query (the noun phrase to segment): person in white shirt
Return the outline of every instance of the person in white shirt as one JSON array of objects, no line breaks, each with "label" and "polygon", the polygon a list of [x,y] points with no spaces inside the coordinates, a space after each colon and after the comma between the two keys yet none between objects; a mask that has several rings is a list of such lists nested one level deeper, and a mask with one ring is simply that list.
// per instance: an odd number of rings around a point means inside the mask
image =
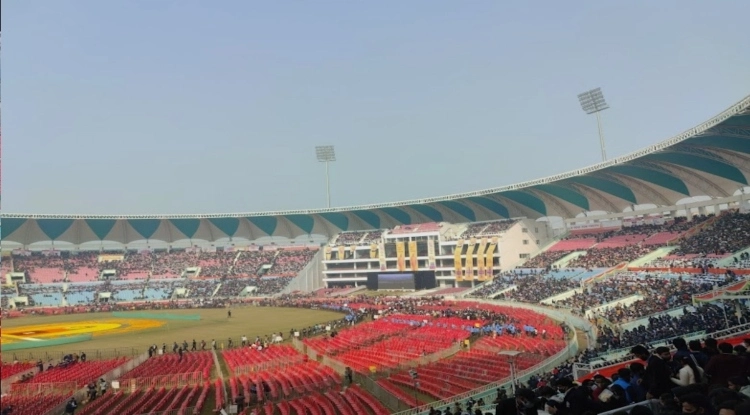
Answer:
[{"label": "person in white shirt", "polygon": [[676,377],[671,378],[672,382],[679,386],[686,386],[697,383],[696,378],[696,369],[693,368],[694,364],[690,356],[686,356],[681,359],[680,363],[683,364]]}]

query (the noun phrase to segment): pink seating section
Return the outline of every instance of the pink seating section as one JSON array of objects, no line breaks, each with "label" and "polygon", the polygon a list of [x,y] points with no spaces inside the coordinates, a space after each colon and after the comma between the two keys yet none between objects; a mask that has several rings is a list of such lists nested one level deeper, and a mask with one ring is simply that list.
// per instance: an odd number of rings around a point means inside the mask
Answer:
[{"label": "pink seating section", "polygon": [[12,385],[11,390],[17,385],[21,385],[24,383],[44,383],[67,382],[76,382],[79,387],[83,386],[94,380],[99,379],[100,376],[112,370],[125,363],[129,359],[124,357],[115,359],[96,361],[78,362],[65,367],[56,367],[38,374],[26,382],[17,383]]},{"label": "pink seating section", "polygon": [[606,228],[582,229],[571,230],[570,233],[571,236],[594,235],[611,232],[617,231],[621,229],[620,227],[610,227]]},{"label": "pink seating section", "polygon": [[147,271],[133,271],[123,275],[118,273],[118,277],[124,280],[144,280],[148,278],[149,274]]},{"label": "pink seating section", "polygon": [[441,225],[438,223],[423,223],[425,224],[409,225],[403,225],[394,229],[389,233],[394,234],[406,234],[411,233],[434,232],[441,230]]},{"label": "pink seating section", "polygon": [[59,281],[63,280],[64,276],[63,270],[60,268],[37,268],[30,272],[29,272],[32,282],[39,283],[51,283],[55,281]]},{"label": "pink seating section", "polygon": [[649,237],[643,241],[643,245],[665,245],[670,241],[680,237],[685,233],[683,232],[659,232]]},{"label": "pink seating section", "polygon": [[[208,381],[202,385],[188,386],[179,388],[138,391],[127,395],[121,392],[105,394],[82,408],[78,415],[100,415],[117,414],[134,415],[166,411],[175,411],[179,415],[193,415],[201,412],[212,386]],[[195,406],[195,411],[189,414],[186,409]]]},{"label": "pink seating section", "polygon": [[634,235],[623,235],[615,236],[605,239],[601,242],[595,245],[595,249],[606,248],[618,248],[633,245],[637,245],[649,237],[645,234],[636,234]]},{"label": "pink seating section", "polygon": [[123,376],[121,380],[152,377],[166,375],[201,372],[204,379],[209,379],[213,365],[213,357],[210,351],[184,353],[181,363],[177,353],[172,353],[160,356],[156,356],[149,359],[145,362]]},{"label": "pink seating section", "polygon": [[573,239],[563,240],[558,242],[548,249],[547,252],[566,251],[584,250],[593,247],[596,243],[596,238],[579,238],[577,239]]},{"label": "pink seating section", "polygon": [[14,364],[3,364],[0,368],[0,379],[5,379],[20,373],[27,371],[35,366],[33,363],[16,363]]},{"label": "pink seating section", "polygon": [[99,278],[99,270],[95,268],[80,268],[75,271],[75,273],[71,272],[67,273],[67,278],[69,282],[82,282],[97,281]]}]

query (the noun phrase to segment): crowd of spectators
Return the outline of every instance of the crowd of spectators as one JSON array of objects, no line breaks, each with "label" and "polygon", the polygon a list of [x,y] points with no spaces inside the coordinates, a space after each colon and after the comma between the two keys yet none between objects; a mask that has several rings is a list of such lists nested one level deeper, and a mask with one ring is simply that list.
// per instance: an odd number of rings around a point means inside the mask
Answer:
[{"label": "crowd of spectators", "polygon": [[368,231],[366,235],[364,237],[361,242],[364,245],[369,245],[373,243],[378,243],[382,240],[383,230],[374,230],[372,231]]},{"label": "crowd of spectators", "polygon": [[746,309],[739,319],[736,315],[734,309],[724,310],[723,305],[710,303],[697,306],[685,306],[681,315],[673,316],[665,314],[648,317],[648,325],[641,325],[629,330],[616,331],[606,325],[598,327],[597,351],[602,352],[630,347],[640,344],[652,346],[663,345],[669,339],[703,331],[707,335],[748,322],[750,317]]},{"label": "crowd of spectators", "polygon": [[510,286],[509,282],[505,278],[498,276],[491,281],[486,283],[480,288],[472,292],[469,296],[475,298],[487,298],[492,295]]},{"label": "crowd of spectators", "polygon": [[65,282],[65,275],[80,274],[67,282],[98,281],[102,271],[114,270],[114,275],[107,275],[109,279],[143,280],[151,278],[167,279],[184,277],[187,270],[200,268],[200,276],[215,278],[242,277],[259,277],[267,274],[277,276],[296,276],[312,259],[317,251],[310,249],[287,249],[282,248],[273,250],[230,251],[170,250],[111,252],[101,253],[97,251],[77,252],[60,251],[46,252],[29,252],[12,256],[13,270],[9,265],[12,261],[5,261],[6,272],[25,272],[30,283],[39,282],[46,283]]},{"label": "crowd of spectators", "polygon": [[655,260],[648,263],[648,267],[655,268],[714,268],[718,266],[718,263],[721,257],[709,257],[696,254],[689,254],[685,255],[669,255]]},{"label": "crowd of spectators", "polygon": [[695,254],[707,255],[710,254],[722,255],[731,254],[744,248],[750,247],[750,213],[742,213],[735,211],[726,212],[716,218],[714,222],[698,232],[680,241],[679,249],[672,254],[676,255]]},{"label": "crowd of spectators", "polygon": [[573,252],[573,251],[564,250],[566,251],[548,251],[542,252],[522,264],[522,268],[540,268],[547,269],[551,268],[552,264]]},{"label": "crowd of spectators", "polygon": [[255,293],[258,295],[270,295],[278,293],[282,290],[290,283],[293,278],[289,277],[264,277],[257,280],[257,289]]},{"label": "crowd of spectators", "polygon": [[587,250],[585,255],[579,256],[568,263],[567,266],[573,268],[584,268],[588,269],[599,268],[610,268],[624,262],[629,262],[634,260],[647,254],[654,250],[653,246],[631,245],[613,248],[594,248]]},{"label": "crowd of spectators", "polygon": [[343,232],[338,235],[334,242],[334,245],[347,245],[345,246],[354,245],[358,245],[361,241],[365,235],[367,235],[368,231],[353,231],[351,232]]},{"label": "crowd of spectators", "polygon": [[705,276],[694,276],[690,278],[663,278],[646,275],[645,277],[639,277],[630,284],[638,284],[638,293],[644,297],[628,305],[619,304],[613,307],[597,312],[600,316],[613,323],[618,324],[630,321],[653,314],[692,303],[692,296],[698,294],[712,290],[714,286],[723,286],[738,281],[736,276],[726,275],[713,277]]},{"label": "crowd of spectators", "polygon": [[510,229],[517,221],[515,220],[501,220],[503,221],[482,222],[469,224],[464,232],[461,234],[460,239],[466,239],[474,237],[492,236],[497,235]]},{"label": "crowd of spectators", "polygon": [[235,261],[231,270],[231,275],[235,277],[256,277],[262,274],[262,267],[265,265],[270,265],[276,255],[277,251],[242,251]]},{"label": "crowd of spectators", "polygon": [[[683,216],[662,224],[640,224],[629,226],[624,226],[613,230],[593,232],[580,232],[572,234],[563,240],[587,239],[594,238],[598,245],[585,249],[586,254],[573,259],[567,266],[591,269],[603,267],[612,267],[624,262],[629,262],[649,253],[662,244],[652,244],[642,243],[651,235],[668,232],[680,234],[709,219],[711,216],[695,216],[690,222]],[[563,250],[551,249],[537,255],[524,263],[521,267],[528,268],[549,268],[553,263],[575,251],[571,250]],[[616,245],[624,244],[624,246],[608,246],[608,240],[617,240]]]},{"label": "crowd of spectators", "polygon": [[580,282],[567,278],[550,278],[542,274],[519,275],[513,274],[502,277],[510,284],[516,286],[514,290],[509,290],[495,297],[495,299],[511,300],[532,303],[538,303],[542,300],[562,293],[569,290],[580,287]]},{"label": "crowd of spectators", "polygon": [[292,277],[297,275],[313,258],[317,252],[316,250],[307,249],[295,250],[279,250],[273,260],[273,264],[267,273],[270,275],[275,276]]},{"label": "crowd of spectators", "polygon": [[632,282],[623,278],[611,277],[603,281],[588,285],[575,294],[567,298],[553,302],[554,305],[559,306],[566,307],[578,310],[580,309],[582,313],[588,308],[596,307],[616,300],[640,293],[642,289],[640,282]]}]

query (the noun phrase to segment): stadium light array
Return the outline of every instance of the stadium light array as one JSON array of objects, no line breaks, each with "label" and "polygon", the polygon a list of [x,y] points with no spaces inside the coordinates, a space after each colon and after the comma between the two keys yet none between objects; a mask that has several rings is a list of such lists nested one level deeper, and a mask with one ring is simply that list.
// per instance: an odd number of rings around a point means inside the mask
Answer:
[{"label": "stadium light array", "polygon": [[600,112],[609,108],[602,93],[601,88],[597,88],[585,92],[578,95],[578,97],[581,107],[586,114],[596,114],[602,157],[603,162],[607,159],[605,147],[605,143],[601,121]]},{"label": "stadium light array", "polygon": [[316,157],[319,162],[325,163],[326,169],[326,187],[327,207],[331,208],[330,195],[329,167],[329,163],[336,161],[335,154],[334,146],[330,145],[326,145],[324,146],[316,146]]}]

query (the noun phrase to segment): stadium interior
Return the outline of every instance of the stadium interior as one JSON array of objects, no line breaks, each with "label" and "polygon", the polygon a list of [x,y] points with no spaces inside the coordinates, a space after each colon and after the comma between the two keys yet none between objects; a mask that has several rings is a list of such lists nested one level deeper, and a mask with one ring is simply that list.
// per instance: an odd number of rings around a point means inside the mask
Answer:
[{"label": "stadium interior", "polygon": [[[60,414],[74,397],[81,414],[177,414],[234,413],[276,415],[432,414],[503,413],[498,407],[545,399],[550,414],[606,413],[631,405],[655,407],[674,387],[723,389],[750,397],[749,360],[750,194],[746,193],[750,171],[750,96],[707,123],[646,150],[599,165],[521,185],[440,199],[334,210],[257,214],[156,217],[80,217],[60,215],[2,214],[2,407],[13,406],[13,414]],[[171,340],[145,346],[126,356],[98,353],[83,357],[78,343],[68,353],[44,354],[42,334],[54,338],[54,329],[7,332],[27,320],[86,314],[92,319],[168,310],[218,310],[229,313],[262,307],[334,311],[340,319],[266,336],[238,336],[205,345]],[[663,377],[652,369],[667,354],[677,366]],[[572,380],[593,393],[587,399],[570,399]],[[149,314],[157,320],[167,314]]]}]

